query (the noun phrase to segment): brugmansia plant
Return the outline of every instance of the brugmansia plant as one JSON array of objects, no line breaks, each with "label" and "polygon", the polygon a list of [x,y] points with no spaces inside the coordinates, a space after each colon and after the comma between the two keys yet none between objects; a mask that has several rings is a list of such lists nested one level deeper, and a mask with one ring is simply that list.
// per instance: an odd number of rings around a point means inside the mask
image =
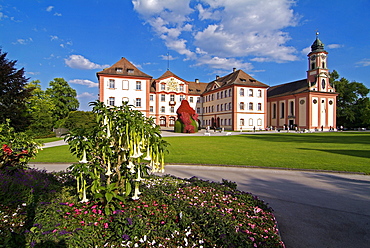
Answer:
[{"label": "brugmansia plant", "polygon": [[97,101],[92,103],[93,111],[96,115],[96,119],[97,123],[92,132],[88,133],[83,129],[75,130],[66,136],[65,140],[69,143],[71,152],[76,155],[81,159],[79,163],[71,166],[71,170],[77,180],[77,193],[81,202],[88,202],[91,200],[97,200],[105,205],[105,209],[107,214],[114,210],[116,200],[123,201],[129,197],[135,200],[139,199],[140,192],[139,186],[144,176],[151,172],[164,172],[164,155],[167,150],[167,142],[162,139],[159,126],[155,125],[153,118],[146,118],[140,111],[134,110],[125,102],[120,107],[106,106],[101,102]]}]

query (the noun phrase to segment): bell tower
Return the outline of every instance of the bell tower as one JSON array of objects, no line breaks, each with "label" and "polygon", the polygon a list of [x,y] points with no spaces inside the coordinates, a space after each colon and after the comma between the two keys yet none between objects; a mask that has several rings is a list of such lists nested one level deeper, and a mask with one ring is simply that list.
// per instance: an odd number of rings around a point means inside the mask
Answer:
[{"label": "bell tower", "polygon": [[309,85],[309,89],[313,91],[328,92],[334,92],[334,89],[332,85],[330,85],[330,79],[329,81],[330,76],[329,71],[327,67],[327,58],[328,52],[324,50],[324,45],[319,38],[319,34],[317,31],[316,35],[316,39],[311,46],[311,51],[308,55],[308,65],[307,78]]}]

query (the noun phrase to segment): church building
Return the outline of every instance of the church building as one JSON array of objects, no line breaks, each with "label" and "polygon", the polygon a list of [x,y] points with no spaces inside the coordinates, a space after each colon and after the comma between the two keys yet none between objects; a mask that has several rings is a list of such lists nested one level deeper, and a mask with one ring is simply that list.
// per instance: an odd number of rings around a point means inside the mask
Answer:
[{"label": "church building", "polygon": [[165,127],[173,127],[177,117],[176,111],[180,105],[182,100],[186,99],[199,116],[199,123],[200,127],[222,128],[226,130],[263,130],[268,127],[280,129],[295,128],[312,130],[321,129],[327,130],[336,126],[336,94],[334,87],[330,84],[327,66],[327,53],[324,49],[324,45],[317,37],[311,48],[308,58],[309,63],[306,79],[270,87],[263,83],[258,81],[243,71],[235,68],[228,74],[222,77],[216,76],[214,80],[208,83],[203,83],[198,80],[188,81],[181,78],[169,70],[156,79],[140,70],[126,59],[122,58],[112,66],[97,73],[99,84],[99,100],[108,105],[117,106],[121,105],[124,100],[148,117],[153,117],[158,125]]}]

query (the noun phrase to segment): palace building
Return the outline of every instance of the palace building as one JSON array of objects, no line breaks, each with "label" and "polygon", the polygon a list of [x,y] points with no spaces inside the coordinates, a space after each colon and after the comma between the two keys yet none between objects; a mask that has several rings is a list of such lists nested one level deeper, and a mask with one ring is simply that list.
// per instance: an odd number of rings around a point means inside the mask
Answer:
[{"label": "palace building", "polygon": [[324,45],[317,36],[308,55],[309,64],[306,79],[270,87],[263,83],[258,81],[243,71],[234,68],[231,73],[221,77],[217,76],[211,82],[203,83],[196,79],[192,81],[187,81],[168,70],[161,76],[155,79],[140,70],[126,59],[122,58],[112,66],[97,73],[99,85],[99,100],[109,105],[120,106],[124,100],[132,105],[146,116],[155,118],[157,124],[163,127],[169,127],[174,126],[177,116],[176,111],[180,105],[182,100],[186,99],[199,116],[200,127],[215,127],[227,130],[257,130],[269,127],[281,129],[286,127],[312,130],[321,128],[327,130],[336,126],[336,94],[334,87],[330,84],[327,66],[327,53],[324,49]]}]

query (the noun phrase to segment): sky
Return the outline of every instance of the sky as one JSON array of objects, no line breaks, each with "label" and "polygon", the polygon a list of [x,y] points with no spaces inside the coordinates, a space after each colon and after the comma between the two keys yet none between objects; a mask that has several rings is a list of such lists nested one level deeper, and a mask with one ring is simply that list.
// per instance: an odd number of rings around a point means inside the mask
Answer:
[{"label": "sky", "polygon": [[363,83],[370,89],[370,0],[172,0],[0,0],[0,47],[9,60],[17,60],[16,69],[24,68],[29,81],[40,80],[43,91],[49,86],[49,82],[56,78],[64,78],[77,92],[81,110],[91,110],[88,103],[98,98],[97,72],[112,65],[124,57],[145,73],[157,79],[168,69],[180,77],[188,81],[198,80],[208,83],[215,79],[216,75],[223,76],[231,72],[233,68],[241,69],[263,83],[272,86],[306,78],[308,66],[307,56],[318,32],[328,54],[328,69],[337,71],[342,78]]}]

